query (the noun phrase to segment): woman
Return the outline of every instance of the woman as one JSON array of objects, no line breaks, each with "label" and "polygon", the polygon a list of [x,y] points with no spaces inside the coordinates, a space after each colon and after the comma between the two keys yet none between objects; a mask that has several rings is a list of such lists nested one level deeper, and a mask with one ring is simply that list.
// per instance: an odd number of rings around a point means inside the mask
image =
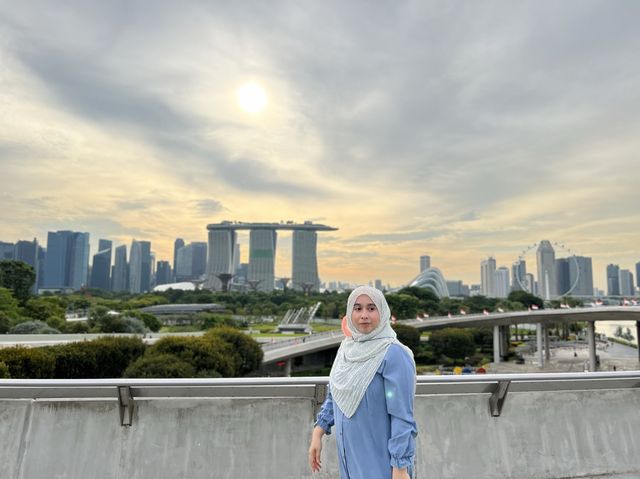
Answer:
[{"label": "woman", "polygon": [[390,311],[384,295],[378,290],[370,287],[358,287],[350,294],[347,304],[347,324],[351,336],[344,339],[339,349],[330,374],[329,393],[318,415],[312,435],[309,451],[309,462],[314,473],[321,469],[322,435],[331,433],[331,428],[335,425],[337,433],[336,438],[341,479],[410,479],[413,475],[413,460],[417,430],[413,415],[416,378],[415,365],[411,351],[397,340],[396,335],[390,325]]}]

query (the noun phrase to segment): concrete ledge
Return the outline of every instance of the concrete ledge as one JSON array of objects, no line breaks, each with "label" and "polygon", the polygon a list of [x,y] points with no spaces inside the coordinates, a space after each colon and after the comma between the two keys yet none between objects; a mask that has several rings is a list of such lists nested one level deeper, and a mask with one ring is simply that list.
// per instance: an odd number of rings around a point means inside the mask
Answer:
[{"label": "concrete ledge", "polygon": [[[338,479],[334,436],[326,437],[323,455],[323,473],[312,475],[307,466],[307,448],[318,397],[312,393],[325,386],[327,378],[256,378],[208,380],[160,380],[0,381],[0,477],[8,479],[48,479],[52,477],[72,479],[128,477],[139,479],[190,478]],[[417,439],[416,478],[473,479],[640,478],[640,456],[636,454],[640,441],[640,372],[607,374],[515,375],[472,377],[420,377],[415,409],[420,432]],[[135,403],[132,426],[121,426],[116,386],[126,383],[132,390]],[[494,386],[507,378],[513,379],[514,389],[508,393],[499,416],[492,416],[488,403]]]}]

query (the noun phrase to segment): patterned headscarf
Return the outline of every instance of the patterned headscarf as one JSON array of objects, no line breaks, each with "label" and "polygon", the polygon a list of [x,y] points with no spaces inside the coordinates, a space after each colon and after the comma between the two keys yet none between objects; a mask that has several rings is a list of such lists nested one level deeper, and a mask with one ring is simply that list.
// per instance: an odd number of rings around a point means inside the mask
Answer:
[{"label": "patterned headscarf", "polygon": [[[338,351],[330,373],[330,389],[333,399],[345,416],[351,417],[355,412],[375,374],[383,360],[389,346],[394,343],[401,344],[390,324],[390,309],[382,292],[377,289],[365,286],[360,286],[353,290],[348,299],[346,313],[348,326],[352,336],[343,340]],[[352,320],[352,312],[357,298],[362,295],[367,295],[377,307],[380,317],[380,323],[374,330],[366,334],[359,331]],[[413,357],[412,353],[409,348],[403,346],[409,353]]]}]

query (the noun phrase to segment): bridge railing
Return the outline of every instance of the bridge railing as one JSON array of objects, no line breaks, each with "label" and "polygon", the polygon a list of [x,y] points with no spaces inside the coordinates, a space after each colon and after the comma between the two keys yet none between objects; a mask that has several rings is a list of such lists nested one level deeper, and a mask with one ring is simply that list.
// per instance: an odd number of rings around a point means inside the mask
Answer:
[{"label": "bridge railing", "polygon": [[[53,477],[72,479],[126,477],[153,479],[168,477],[292,479],[339,478],[334,434],[325,438],[322,474],[312,476],[307,463],[307,448],[315,414],[326,395],[328,377],[304,378],[158,379],[58,380],[0,380],[0,476],[4,479],[43,479]],[[635,453],[640,445],[640,372],[460,376],[418,376],[414,410],[419,432],[416,441],[416,478],[465,479],[545,479],[627,475],[623,477],[640,477],[640,456]]]}]

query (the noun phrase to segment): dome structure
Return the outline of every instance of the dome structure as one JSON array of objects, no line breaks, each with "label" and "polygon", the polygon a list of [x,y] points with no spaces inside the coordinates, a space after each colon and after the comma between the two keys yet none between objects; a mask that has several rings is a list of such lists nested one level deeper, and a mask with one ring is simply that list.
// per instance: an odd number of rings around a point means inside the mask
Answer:
[{"label": "dome structure", "polygon": [[423,271],[407,285],[413,287],[429,288],[440,298],[445,297],[449,297],[449,293],[446,281],[441,271],[438,268],[432,267]]}]

